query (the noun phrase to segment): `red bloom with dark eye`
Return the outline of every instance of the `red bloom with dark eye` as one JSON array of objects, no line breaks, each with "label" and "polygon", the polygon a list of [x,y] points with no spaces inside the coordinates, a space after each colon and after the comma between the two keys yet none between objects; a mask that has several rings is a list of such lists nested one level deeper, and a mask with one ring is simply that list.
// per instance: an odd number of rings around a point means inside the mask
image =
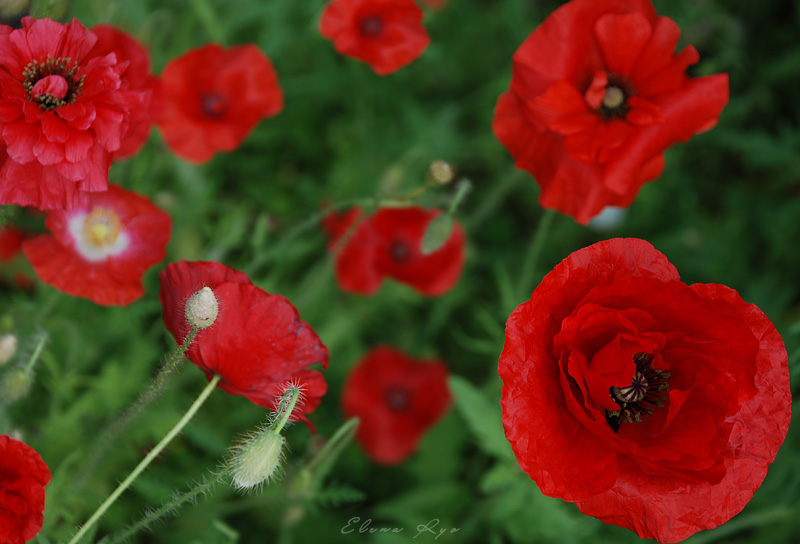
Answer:
[{"label": "red bloom with dark eye", "polygon": [[64,25],[47,19],[36,20],[27,17],[22,20],[23,28],[14,30],[4,26],[0,30],[0,145],[3,149],[0,161],[0,204],[30,205],[42,209],[68,209],[77,204],[81,192],[106,191],[110,155],[118,149],[129,121],[147,107],[147,91],[123,88],[122,81],[128,63],[120,61],[114,54],[103,54],[93,50],[98,37],[75,20]]},{"label": "red bloom with dark eye", "polygon": [[776,328],[756,306],[744,302],[734,290],[720,284],[684,284],[667,258],[642,239],[613,239],[574,252],[545,277],[528,302],[519,305],[507,321],[505,345],[498,370],[504,382],[502,403],[504,429],[520,464],[545,494],[576,503],[581,512],[663,542],[678,542],[701,530],[716,527],[740,512],[758,488],[785,437],[790,420],[791,400],[786,350]]},{"label": "red bloom with dark eye", "polygon": [[323,36],[333,41],[335,49],[340,53],[365,62],[379,75],[387,75],[410,63],[420,56],[431,40],[421,22],[424,14],[414,0],[334,0],[325,8],[320,24],[320,31]]},{"label": "red bloom with dark eye", "polygon": [[71,295],[88,298],[99,305],[126,305],[143,296],[142,278],[147,269],[164,259],[166,245],[169,240],[171,224],[169,215],[155,206],[146,198],[131,191],[127,191],[110,183],[107,192],[86,194],[83,203],[68,211],[51,212],[44,223],[51,233],[22,242],[22,249],[37,275],[43,282]]},{"label": "red bloom with dark eye", "polygon": [[342,400],[343,411],[347,417],[357,417],[361,420],[355,437],[372,461],[383,464],[399,464],[413,454],[426,431],[442,417],[450,405],[451,396],[447,386],[447,368],[443,362],[433,359],[414,359],[391,347],[380,346],[370,351],[351,371],[344,385]]},{"label": "red bloom with dark eye", "polygon": [[153,120],[153,113],[159,84],[158,80],[151,72],[149,55],[147,50],[132,36],[110,25],[100,24],[91,28],[91,32],[99,39],[90,52],[90,55],[104,56],[109,53],[115,53],[118,62],[129,62],[128,68],[121,74],[120,86],[122,90],[140,91],[142,105],[132,110],[130,116],[124,124],[124,131],[120,146],[112,155],[112,159],[120,159],[135,155],[147,139]]},{"label": "red bloom with dark eye", "polygon": [[212,326],[199,332],[188,348],[185,356],[202,370],[210,381],[214,374],[221,375],[220,387],[228,393],[245,397],[255,404],[275,409],[275,401],[282,393],[287,382],[301,385],[303,402],[293,412],[292,419],[309,423],[306,417],[318,406],[328,387],[320,371],[309,367],[320,364],[323,370],[328,364],[328,350],[310,326],[301,320],[296,310],[289,301],[280,295],[270,294],[252,284],[245,274],[216,262],[191,262],[181,261],[167,266],[160,276],[161,284],[160,297],[165,325],[178,344],[182,344],[191,330],[185,315],[186,301],[203,286],[211,289],[219,305],[218,315]]},{"label": "red bloom with dark eye", "polygon": [[[438,210],[426,210],[419,207],[382,208],[355,226],[352,235],[337,252],[335,270],[338,283],[343,290],[359,294],[371,294],[377,291],[384,278],[388,277],[410,286],[422,294],[429,296],[439,295],[451,289],[457,282],[463,269],[465,237],[461,226],[456,222],[448,239],[439,249],[427,255],[423,253],[420,247],[425,231],[432,220],[442,212]],[[360,210],[352,209],[345,214],[331,214],[322,223],[331,238],[330,249],[336,248],[340,239],[359,218]]]},{"label": "red bloom with dark eye", "polygon": [[515,158],[516,165],[532,174],[541,188],[540,204],[558,210],[585,224],[607,205],[629,206],[644,183],[658,177],[664,166],[663,153],[668,147],[714,126],[728,99],[728,78],[725,74],[689,79],[684,70],[700,58],[691,45],[675,55],[674,51],[681,32],[673,20],[658,16],[649,0],[572,0],[552,13],[522,44],[513,57],[514,70],[510,89],[498,100],[493,125],[494,133]]},{"label": "red bloom with dark eye", "polygon": [[45,487],[51,479],[51,473],[39,454],[32,448],[23,442],[12,439],[5,435],[0,435],[0,542],[4,544],[22,544],[34,538],[42,527],[45,502]]},{"label": "red bloom with dark eye", "polygon": [[223,49],[219,44],[207,44],[170,61],[165,67],[161,75],[164,102],[157,123],[167,144],[173,152],[190,162],[203,163],[211,159],[217,151],[230,151],[235,150],[261,120],[276,115],[283,107],[283,97],[276,73],[270,61],[256,46],[249,44]]}]

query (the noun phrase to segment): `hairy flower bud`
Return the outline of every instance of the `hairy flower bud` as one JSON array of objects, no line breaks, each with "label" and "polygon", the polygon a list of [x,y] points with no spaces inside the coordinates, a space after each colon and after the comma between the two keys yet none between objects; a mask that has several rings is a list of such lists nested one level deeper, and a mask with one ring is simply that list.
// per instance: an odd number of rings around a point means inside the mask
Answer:
[{"label": "hairy flower bud", "polygon": [[192,327],[201,330],[210,327],[216,319],[218,314],[218,305],[216,297],[209,287],[204,287],[192,295],[187,302],[185,308],[185,313],[187,320]]},{"label": "hairy flower bud", "polygon": [[428,171],[431,179],[439,184],[445,185],[449,183],[454,179],[455,175],[454,171],[450,164],[442,160],[436,160],[431,163]]},{"label": "hairy flower bud", "polygon": [[8,333],[0,335],[0,365],[3,365],[10,361],[16,352],[17,346],[17,339],[15,335]]},{"label": "hairy flower bud", "polygon": [[231,467],[231,475],[235,486],[241,490],[251,489],[268,480],[276,474],[283,458],[282,452],[285,441],[284,437],[271,428],[266,428],[248,439],[236,449]]},{"label": "hairy flower bud", "polygon": [[29,391],[33,381],[33,375],[28,371],[23,369],[10,371],[5,377],[0,388],[0,398],[7,402],[13,402],[25,396]]}]

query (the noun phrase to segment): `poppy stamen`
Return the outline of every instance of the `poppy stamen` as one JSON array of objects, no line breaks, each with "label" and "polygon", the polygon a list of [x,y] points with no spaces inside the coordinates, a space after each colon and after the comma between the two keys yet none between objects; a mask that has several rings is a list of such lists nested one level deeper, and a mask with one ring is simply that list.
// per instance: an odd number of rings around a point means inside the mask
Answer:
[{"label": "poppy stamen", "polygon": [[73,63],[69,57],[53,59],[49,56],[45,61],[39,61],[35,59],[28,63],[23,71],[23,84],[29,100],[37,103],[41,109],[49,111],[61,106],[74,103],[82,91],[84,84],[85,74],[77,78],[77,72],[79,67],[77,63]]},{"label": "poppy stamen", "polygon": [[612,386],[609,391],[612,399],[620,405],[621,409],[617,411],[606,410],[606,421],[614,432],[618,432],[619,428],[623,422],[634,423],[647,422],[647,416],[653,413],[654,409],[663,407],[664,394],[668,389],[667,379],[670,375],[669,372],[665,372],[652,368],[653,355],[644,352],[635,354],[634,359],[637,369],[630,386],[624,387]]}]

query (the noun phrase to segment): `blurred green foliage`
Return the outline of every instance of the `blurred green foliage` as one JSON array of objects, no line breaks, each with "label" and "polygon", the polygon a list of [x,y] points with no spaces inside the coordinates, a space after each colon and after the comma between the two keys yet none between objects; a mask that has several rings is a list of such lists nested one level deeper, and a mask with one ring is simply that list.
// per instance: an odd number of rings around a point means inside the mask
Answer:
[{"label": "blurred green foliage", "polygon": [[[687,282],[724,283],[764,310],[785,337],[795,388],[800,355],[800,126],[800,47],[796,41],[800,12],[795,2],[657,0],[656,9],[679,22],[683,44],[695,44],[702,56],[692,75],[729,72],[732,97],[716,128],[666,152],[667,167],[659,180],[645,186],[620,225],[604,233],[556,216],[535,271],[517,278],[541,214],[534,181],[514,168],[512,160],[490,131],[495,101],[510,81],[512,52],[559,2],[551,0],[455,0],[424,19],[433,41],[420,60],[387,77],[378,77],[364,64],[338,55],[316,29],[323,3],[315,0],[73,0],[65,13],[88,26],[110,22],[133,34],[149,48],[156,74],[172,58],[209,41],[256,44],[274,61],[285,96],[285,110],[260,124],[239,149],[198,167],[182,162],[166,149],[156,129],[140,155],[113,166],[110,179],[150,197],[172,215],[174,227],[167,260],[216,260],[247,272],[258,286],[289,298],[330,349],[329,392],[312,417],[319,434],[298,425],[288,430],[289,455],[284,480],[252,495],[238,495],[223,485],[138,538],[139,542],[174,543],[288,542],[290,525],[294,542],[410,543],[420,527],[438,519],[439,542],[591,543],[639,541],[634,534],[581,515],[573,505],[542,496],[500,439],[500,382],[496,372],[507,317],[552,266],[575,250],[613,235],[646,238],[669,257]],[[162,323],[157,293],[160,264],[146,274],[147,296],[125,308],[102,308],[39,284],[33,292],[2,291],[3,326],[19,335],[20,353],[0,374],[25,364],[41,334],[48,334],[31,393],[0,414],[0,433],[18,429],[52,469],[40,543],[65,540],[189,406],[206,381],[188,362],[155,405],[127,430],[77,494],[73,489],[75,472],[102,429],[139,395],[173,344]],[[467,265],[457,288],[440,298],[425,299],[404,286],[388,283],[372,298],[344,294],[336,285],[323,234],[314,226],[282,246],[276,244],[330,201],[405,193],[423,184],[427,166],[436,158],[446,160],[474,186],[456,213],[469,238]],[[292,498],[299,468],[344,421],[338,404],[342,383],[352,364],[377,343],[387,343],[416,355],[444,358],[454,375],[455,408],[428,434],[415,456],[397,468],[376,466],[353,444],[346,449],[313,504]],[[147,506],[157,506],[213,471],[235,437],[265,420],[264,409],[220,391],[214,394],[193,422],[105,516],[98,537],[137,520]],[[695,536],[690,542],[774,543],[800,541],[800,440],[792,429],[765,482],[742,514],[721,528]],[[452,197],[452,186],[426,194],[422,204],[446,207]],[[432,541],[435,534],[424,531],[416,541]],[[370,533],[368,528],[404,529]]]}]

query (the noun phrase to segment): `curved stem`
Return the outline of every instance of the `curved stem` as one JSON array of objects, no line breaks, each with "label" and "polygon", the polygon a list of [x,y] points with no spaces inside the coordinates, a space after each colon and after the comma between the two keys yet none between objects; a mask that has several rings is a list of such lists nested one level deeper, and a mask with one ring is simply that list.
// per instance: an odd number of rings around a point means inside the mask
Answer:
[{"label": "curved stem", "polygon": [[168,377],[173,374],[181,362],[186,351],[198,332],[198,328],[192,328],[183,343],[170,355],[168,360],[164,363],[147,389],[140,394],[139,398],[124,411],[120,416],[101,436],[100,440],[87,456],[72,487],[73,494],[81,488],[109,447],[127,426],[135,420],[137,416],[143,412],[146,407],[159,397],[166,383]]},{"label": "curved stem", "polygon": [[523,262],[518,283],[518,296],[522,299],[529,297],[533,289],[531,282],[531,276],[535,270],[542,247],[549,231],[554,218],[557,212],[553,209],[545,209],[543,214],[540,219],[536,232]]},{"label": "curved stem", "polygon": [[68,544],[76,544],[99,519],[103,516],[106,511],[116,500],[164,449],[192,418],[214,389],[220,380],[221,376],[215,375],[181,419],[167,434],[148,454],[131,473],[112,493],[73,537]]}]

